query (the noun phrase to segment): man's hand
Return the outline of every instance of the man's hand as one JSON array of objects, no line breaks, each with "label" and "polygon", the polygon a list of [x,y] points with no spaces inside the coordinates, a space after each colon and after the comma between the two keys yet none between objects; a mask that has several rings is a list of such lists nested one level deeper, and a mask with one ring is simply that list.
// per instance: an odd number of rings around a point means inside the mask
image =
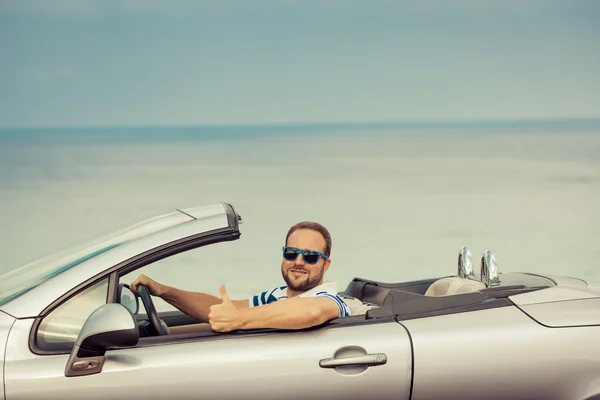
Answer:
[{"label": "man's hand", "polygon": [[212,329],[217,332],[230,332],[239,328],[242,322],[239,320],[240,312],[226,292],[224,285],[220,285],[220,292],[222,300],[221,304],[217,304],[210,307],[210,311],[208,315],[208,321]]},{"label": "man's hand", "polygon": [[129,285],[133,293],[137,296],[139,296],[139,293],[137,289],[140,284],[145,285],[150,293],[150,295],[159,297],[163,294],[165,290],[164,286],[142,274],[135,280]]}]

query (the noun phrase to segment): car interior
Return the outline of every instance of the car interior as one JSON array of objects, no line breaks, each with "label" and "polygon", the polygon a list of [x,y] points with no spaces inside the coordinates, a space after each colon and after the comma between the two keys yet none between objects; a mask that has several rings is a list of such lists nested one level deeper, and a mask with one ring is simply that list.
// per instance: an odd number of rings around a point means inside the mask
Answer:
[{"label": "car interior", "polygon": [[[351,310],[352,316],[336,319],[326,323],[324,327],[370,322],[382,319],[396,318],[400,320],[478,310],[511,305],[507,297],[516,294],[523,293],[553,286],[553,282],[547,278],[531,274],[517,273],[499,273],[492,253],[488,251],[482,258],[480,276],[476,277],[470,264],[462,261],[471,259],[468,248],[462,248],[459,258],[457,275],[397,283],[386,283],[355,277],[340,294]],[[201,323],[178,311],[157,313],[168,335],[215,334],[207,323]],[[141,305],[141,312],[135,315],[138,321],[141,338],[157,335]]]}]

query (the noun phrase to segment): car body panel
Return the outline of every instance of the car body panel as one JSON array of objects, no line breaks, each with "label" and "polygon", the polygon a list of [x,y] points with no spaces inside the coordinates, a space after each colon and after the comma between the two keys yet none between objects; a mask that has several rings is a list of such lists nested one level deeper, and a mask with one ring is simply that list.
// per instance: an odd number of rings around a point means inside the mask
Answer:
[{"label": "car body panel", "polygon": [[575,283],[578,282],[570,280],[563,282],[559,280],[557,286],[552,287],[541,290],[515,295],[509,297],[512,302],[520,306],[552,302],[594,298],[600,298],[600,287],[596,285]]},{"label": "car body panel", "polygon": [[592,395],[600,396],[600,327],[564,328],[547,328],[536,323],[515,306],[492,309],[404,321],[400,321],[410,332],[414,348],[414,383],[412,400],[437,399],[449,398],[501,400],[535,399],[556,400],[585,399]]},{"label": "car body panel", "polygon": [[1,311],[0,312],[0,400],[5,400],[4,393],[5,395],[4,386],[4,362],[8,337],[10,331],[16,319]]},{"label": "car body panel", "polygon": [[227,216],[223,205],[204,208],[204,219],[194,219],[180,212],[176,222],[170,221],[149,234],[126,242],[85,261],[61,273],[59,277],[50,278],[17,298],[1,306],[0,310],[18,318],[25,318],[37,316],[54,301],[81,283],[101,273],[107,269],[140,254],[168,243],[201,233],[228,227]]},{"label": "car body panel", "polygon": [[568,276],[561,276],[550,274],[545,274],[544,277],[553,280],[557,285],[566,286],[575,286],[584,287],[588,286],[588,282],[585,280],[580,278]]},{"label": "car body panel", "polygon": [[[103,369],[99,374],[70,378],[63,376],[68,355],[40,356],[30,352],[27,345],[27,337],[32,324],[32,320],[18,320],[10,336],[6,361],[6,386],[7,400],[18,400],[36,398],[55,399],[97,399],[101,389],[103,398],[142,399],[146,400],[170,398],[249,399],[334,399],[367,398],[376,392],[379,399],[406,400],[410,399],[412,357],[410,340],[405,329],[394,321],[317,330],[215,336],[208,338],[191,339],[183,342],[107,351]],[[346,346],[363,347],[369,353],[385,353],[388,359],[387,364],[371,367],[360,373],[345,375],[333,369],[319,368],[319,360],[333,357],[335,352]]]},{"label": "car body panel", "polygon": [[519,306],[521,310],[533,319],[544,326],[553,327],[586,326],[600,325],[600,298],[593,298],[589,299],[581,299],[575,300],[534,304]]}]

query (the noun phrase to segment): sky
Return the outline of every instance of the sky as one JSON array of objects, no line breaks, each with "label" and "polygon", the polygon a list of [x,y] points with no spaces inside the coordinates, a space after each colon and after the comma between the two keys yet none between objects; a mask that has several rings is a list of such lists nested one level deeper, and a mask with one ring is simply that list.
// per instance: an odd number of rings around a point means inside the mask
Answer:
[{"label": "sky", "polygon": [[600,118],[600,2],[592,0],[495,0],[345,1],[239,0],[199,1],[113,0],[0,0],[0,128],[43,127],[152,126],[235,124],[271,124],[524,119],[537,118]]}]

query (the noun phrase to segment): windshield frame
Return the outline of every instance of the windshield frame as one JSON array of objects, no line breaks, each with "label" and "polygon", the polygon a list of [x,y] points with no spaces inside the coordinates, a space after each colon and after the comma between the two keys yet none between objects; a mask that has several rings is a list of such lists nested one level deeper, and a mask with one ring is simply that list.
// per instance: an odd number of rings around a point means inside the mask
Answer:
[{"label": "windshield frame", "polygon": [[144,220],[111,233],[100,236],[82,243],[76,244],[16,268],[9,270],[0,276],[0,307],[4,305],[48,281],[75,267],[84,263],[100,255],[110,251],[126,243],[188,221],[194,220],[194,218],[180,211],[176,211]]}]

